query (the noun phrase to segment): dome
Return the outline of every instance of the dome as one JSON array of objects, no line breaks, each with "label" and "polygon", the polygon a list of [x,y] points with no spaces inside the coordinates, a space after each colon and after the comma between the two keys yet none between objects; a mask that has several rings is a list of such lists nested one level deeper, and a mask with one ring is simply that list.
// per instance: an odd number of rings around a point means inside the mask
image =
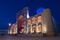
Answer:
[{"label": "dome", "polygon": [[42,8],[38,8],[36,12],[36,14],[39,14],[43,12],[44,8],[40,7]]}]

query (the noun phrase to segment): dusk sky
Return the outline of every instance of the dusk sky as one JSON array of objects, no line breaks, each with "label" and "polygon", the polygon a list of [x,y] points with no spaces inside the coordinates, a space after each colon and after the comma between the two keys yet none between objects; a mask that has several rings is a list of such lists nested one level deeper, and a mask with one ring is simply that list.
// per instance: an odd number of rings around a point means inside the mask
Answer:
[{"label": "dusk sky", "polygon": [[16,13],[22,9],[27,6],[28,7],[29,7],[30,12],[30,16],[37,14],[36,13],[36,11],[37,9],[42,7],[43,8],[50,8],[51,9],[51,13],[54,18],[55,18],[57,22],[60,22],[60,2],[57,0],[44,0],[46,1],[42,0],[0,0],[0,30],[3,30],[8,29],[8,23],[12,23],[12,24],[16,22]]}]

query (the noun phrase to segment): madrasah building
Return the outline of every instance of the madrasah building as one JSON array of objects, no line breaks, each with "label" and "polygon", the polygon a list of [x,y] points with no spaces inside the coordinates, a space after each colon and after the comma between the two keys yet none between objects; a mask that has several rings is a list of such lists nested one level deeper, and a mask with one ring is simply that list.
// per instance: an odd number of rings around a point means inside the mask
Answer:
[{"label": "madrasah building", "polygon": [[[17,13],[16,18],[16,25],[15,23],[16,26],[15,27],[11,26],[10,25],[9,32],[7,33],[12,34],[21,34],[19,33],[28,34],[44,34],[45,33],[47,35],[54,35],[54,31],[52,19],[51,13],[49,8],[43,10],[43,12],[30,17],[29,16],[29,11],[28,7],[25,7],[25,8]],[[12,30],[15,29],[15,31]]]}]

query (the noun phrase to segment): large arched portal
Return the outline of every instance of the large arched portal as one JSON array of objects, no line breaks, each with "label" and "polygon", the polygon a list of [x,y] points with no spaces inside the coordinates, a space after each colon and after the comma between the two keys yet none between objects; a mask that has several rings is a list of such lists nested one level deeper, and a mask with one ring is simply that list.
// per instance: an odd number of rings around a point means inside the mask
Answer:
[{"label": "large arched portal", "polygon": [[24,16],[22,15],[20,15],[18,19],[18,31],[19,35],[21,33],[23,33],[24,27]]}]

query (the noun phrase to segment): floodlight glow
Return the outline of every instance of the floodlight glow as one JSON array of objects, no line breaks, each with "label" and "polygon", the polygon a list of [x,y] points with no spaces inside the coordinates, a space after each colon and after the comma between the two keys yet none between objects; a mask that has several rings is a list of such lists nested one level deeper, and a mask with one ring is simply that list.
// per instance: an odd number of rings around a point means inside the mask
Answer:
[{"label": "floodlight glow", "polygon": [[9,26],[11,26],[11,23],[9,23]]},{"label": "floodlight glow", "polygon": [[27,9],[27,18],[29,18],[29,11]]},{"label": "floodlight glow", "polygon": [[45,24],[43,27],[43,33],[46,33],[47,32],[47,28]]}]

